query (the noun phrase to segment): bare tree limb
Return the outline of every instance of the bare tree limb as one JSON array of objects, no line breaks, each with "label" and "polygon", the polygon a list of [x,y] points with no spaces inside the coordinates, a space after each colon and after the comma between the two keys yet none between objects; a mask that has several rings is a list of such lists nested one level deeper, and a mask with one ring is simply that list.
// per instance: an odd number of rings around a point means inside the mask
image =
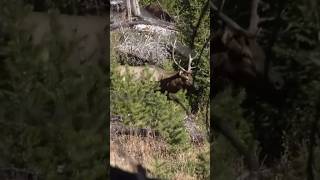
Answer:
[{"label": "bare tree limb", "polygon": [[127,14],[128,17],[127,17],[130,23],[132,20],[132,16],[131,5],[131,1],[130,0],[126,0]]},{"label": "bare tree limb", "polygon": [[222,0],[222,1],[219,7],[219,11],[223,11],[224,6],[225,2],[225,0]]},{"label": "bare tree limb", "polygon": [[138,1],[139,0],[131,0],[131,2],[133,13],[135,16],[140,16],[141,14],[140,7]]},{"label": "bare tree limb", "polygon": [[264,76],[267,81],[269,77],[268,77],[270,69],[271,63],[272,63],[271,60],[274,59],[274,53],[272,52],[272,48],[277,40],[278,36],[279,36],[279,32],[281,24],[281,16],[284,6],[285,8],[285,3],[284,1],[280,1],[279,4],[277,11],[277,14],[274,20],[277,22],[277,26],[273,26],[273,28],[271,32],[270,41],[270,42],[267,49],[266,50],[266,57],[264,69]]},{"label": "bare tree limb", "polygon": [[267,17],[263,18],[260,18],[259,23],[262,23],[268,21],[273,21],[277,18],[275,17]]},{"label": "bare tree limb", "polygon": [[217,15],[220,18],[231,28],[234,30],[239,32],[247,36],[248,37],[255,37],[255,34],[252,33],[243,28],[230,18],[223,13],[219,11],[217,7],[211,2],[213,1],[210,1],[210,5],[212,9]]},{"label": "bare tree limb", "polygon": [[256,34],[258,31],[259,16],[258,15],[258,9],[259,1],[261,0],[252,0],[251,7],[251,14],[249,28],[248,27],[249,32],[254,33],[252,34]]},{"label": "bare tree limb", "polygon": [[172,58],[174,62],[181,70],[186,71],[188,70],[186,70],[176,61],[174,55],[175,57],[174,53],[176,46],[176,38],[173,44],[172,51]]},{"label": "bare tree limb", "polygon": [[199,28],[201,24],[202,20],[207,12],[209,8],[209,4],[210,0],[207,0],[206,4],[203,7],[199,18],[196,26],[191,37],[192,37],[191,40],[191,49],[194,49],[194,45],[195,39],[198,33]]}]

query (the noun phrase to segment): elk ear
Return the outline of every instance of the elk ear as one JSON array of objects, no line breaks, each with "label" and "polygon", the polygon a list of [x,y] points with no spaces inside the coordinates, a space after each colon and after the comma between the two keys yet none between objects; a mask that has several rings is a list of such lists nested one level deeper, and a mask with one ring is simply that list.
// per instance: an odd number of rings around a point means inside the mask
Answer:
[{"label": "elk ear", "polygon": [[180,70],[179,72],[179,76],[181,76],[183,72]]}]

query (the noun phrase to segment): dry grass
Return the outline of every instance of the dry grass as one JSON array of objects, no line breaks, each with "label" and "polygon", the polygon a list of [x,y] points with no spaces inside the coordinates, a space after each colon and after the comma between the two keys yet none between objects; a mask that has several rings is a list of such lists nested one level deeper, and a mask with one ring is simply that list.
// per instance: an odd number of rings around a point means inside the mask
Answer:
[{"label": "dry grass", "polygon": [[110,164],[117,166],[129,171],[133,172],[132,163],[136,163],[141,164],[145,167],[150,166],[151,159],[158,157],[166,157],[167,146],[164,142],[160,142],[155,140],[151,138],[144,138],[133,136],[119,136],[110,141]]},{"label": "dry grass", "polygon": [[[150,138],[145,138],[130,136],[120,136],[113,139],[110,143],[110,164],[130,172],[136,172],[136,164],[140,164],[144,167],[150,171],[149,176],[157,177],[166,174],[171,177],[170,179],[178,180],[182,179],[187,180],[199,179],[194,172],[196,166],[190,166],[191,161],[195,163],[198,161],[197,156],[202,153],[209,152],[209,146],[207,145],[200,147],[191,147],[187,150],[183,149],[172,152],[169,149],[169,145],[162,141],[158,141],[154,139]],[[166,164],[160,169],[156,167],[156,162],[160,162]]]}]

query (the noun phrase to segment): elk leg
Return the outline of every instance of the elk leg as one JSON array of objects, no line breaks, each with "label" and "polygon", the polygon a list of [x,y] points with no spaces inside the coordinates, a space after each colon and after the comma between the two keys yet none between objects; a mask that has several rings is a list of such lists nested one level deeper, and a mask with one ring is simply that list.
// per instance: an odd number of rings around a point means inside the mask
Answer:
[{"label": "elk leg", "polygon": [[168,93],[167,96],[167,98],[174,101],[180,105],[186,112],[188,115],[192,113],[188,110],[188,108],[183,105],[184,104],[180,102],[177,96],[171,93]]}]

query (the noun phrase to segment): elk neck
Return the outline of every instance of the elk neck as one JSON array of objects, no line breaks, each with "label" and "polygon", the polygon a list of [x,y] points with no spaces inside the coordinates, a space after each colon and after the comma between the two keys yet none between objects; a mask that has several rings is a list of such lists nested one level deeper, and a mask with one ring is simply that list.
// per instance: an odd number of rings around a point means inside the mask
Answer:
[{"label": "elk neck", "polygon": [[171,93],[175,93],[179,91],[181,89],[189,89],[192,85],[192,77],[187,77],[191,79],[188,79],[188,80],[183,77],[182,76],[179,72],[174,72],[176,73],[171,76],[160,80],[160,85],[163,92],[166,91],[170,92]]}]

